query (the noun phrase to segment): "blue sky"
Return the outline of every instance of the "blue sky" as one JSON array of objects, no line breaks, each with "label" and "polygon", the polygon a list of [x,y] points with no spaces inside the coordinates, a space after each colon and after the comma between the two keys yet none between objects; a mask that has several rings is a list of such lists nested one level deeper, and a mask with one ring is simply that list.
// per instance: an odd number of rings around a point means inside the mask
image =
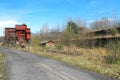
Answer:
[{"label": "blue sky", "polygon": [[38,32],[42,26],[42,25],[46,24],[50,25],[61,24],[65,24],[66,20],[68,20],[70,16],[71,17],[74,19],[77,19],[78,17],[82,19],[86,19],[88,24],[90,22],[91,22],[97,18],[98,19],[105,17],[111,18],[113,15],[114,14],[119,17],[120,17],[120,9],[119,11],[120,5],[119,0],[0,0],[0,35],[3,35],[4,29],[6,27],[14,27],[15,24],[20,24],[25,23],[30,27],[32,32]]}]

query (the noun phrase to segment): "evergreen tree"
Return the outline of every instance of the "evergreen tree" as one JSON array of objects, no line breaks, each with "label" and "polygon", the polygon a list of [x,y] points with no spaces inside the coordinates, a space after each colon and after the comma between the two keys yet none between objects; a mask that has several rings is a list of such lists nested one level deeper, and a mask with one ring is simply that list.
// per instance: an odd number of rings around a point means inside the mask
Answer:
[{"label": "evergreen tree", "polygon": [[78,34],[78,25],[74,22],[71,20],[70,20],[67,25],[66,30],[67,31],[72,33],[73,34]]}]

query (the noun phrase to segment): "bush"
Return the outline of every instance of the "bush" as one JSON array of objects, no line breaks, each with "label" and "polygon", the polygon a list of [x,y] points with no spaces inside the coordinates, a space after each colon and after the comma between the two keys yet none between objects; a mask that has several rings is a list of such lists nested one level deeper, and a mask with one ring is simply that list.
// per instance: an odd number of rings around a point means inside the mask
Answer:
[{"label": "bush", "polygon": [[58,43],[56,45],[56,49],[58,50],[62,50],[63,48],[62,44]]},{"label": "bush", "polygon": [[111,35],[115,36],[118,32],[119,31],[115,28],[112,28],[111,31]]},{"label": "bush", "polygon": [[110,64],[115,63],[120,63],[120,41],[116,40],[117,41],[112,41],[108,43],[106,47],[107,51],[106,62]]},{"label": "bush", "polygon": [[4,77],[4,55],[0,53],[0,80],[5,80]]}]

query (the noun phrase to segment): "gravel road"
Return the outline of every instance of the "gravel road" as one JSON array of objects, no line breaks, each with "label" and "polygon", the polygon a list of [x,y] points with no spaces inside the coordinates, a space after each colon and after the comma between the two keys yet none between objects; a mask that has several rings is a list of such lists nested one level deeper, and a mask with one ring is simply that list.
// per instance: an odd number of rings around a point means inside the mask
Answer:
[{"label": "gravel road", "polygon": [[5,55],[6,62],[5,63],[6,76],[6,80],[113,80],[102,75],[94,73],[95,72],[90,72],[90,71],[68,65],[62,62],[57,61],[47,58],[38,56],[27,52],[21,51],[5,48],[0,48],[0,52],[4,53]]}]

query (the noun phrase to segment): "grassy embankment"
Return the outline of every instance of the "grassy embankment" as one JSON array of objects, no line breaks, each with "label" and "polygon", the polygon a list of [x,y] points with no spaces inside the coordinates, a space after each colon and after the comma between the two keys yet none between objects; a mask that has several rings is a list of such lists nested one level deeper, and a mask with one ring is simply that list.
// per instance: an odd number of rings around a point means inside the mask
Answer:
[{"label": "grassy embankment", "polygon": [[0,80],[4,80],[4,58],[3,54],[0,53]]},{"label": "grassy embankment", "polygon": [[[33,53],[38,54],[38,55],[52,58],[58,60],[68,63],[74,66],[82,67],[89,70],[94,71],[98,73],[106,75],[110,77],[115,78],[119,80],[120,80],[120,64],[108,64],[106,63],[104,58],[105,58],[107,51],[105,48],[95,48],[91,49],[81,48],[72,47],[66,48],[65,47],[63,51],[67,53],[50,52],[46,51],[43,49],[37,46],[35,47],[27,47],[26,50]],[[69,53],[73,53],[75,55],[70,55]]]}]

